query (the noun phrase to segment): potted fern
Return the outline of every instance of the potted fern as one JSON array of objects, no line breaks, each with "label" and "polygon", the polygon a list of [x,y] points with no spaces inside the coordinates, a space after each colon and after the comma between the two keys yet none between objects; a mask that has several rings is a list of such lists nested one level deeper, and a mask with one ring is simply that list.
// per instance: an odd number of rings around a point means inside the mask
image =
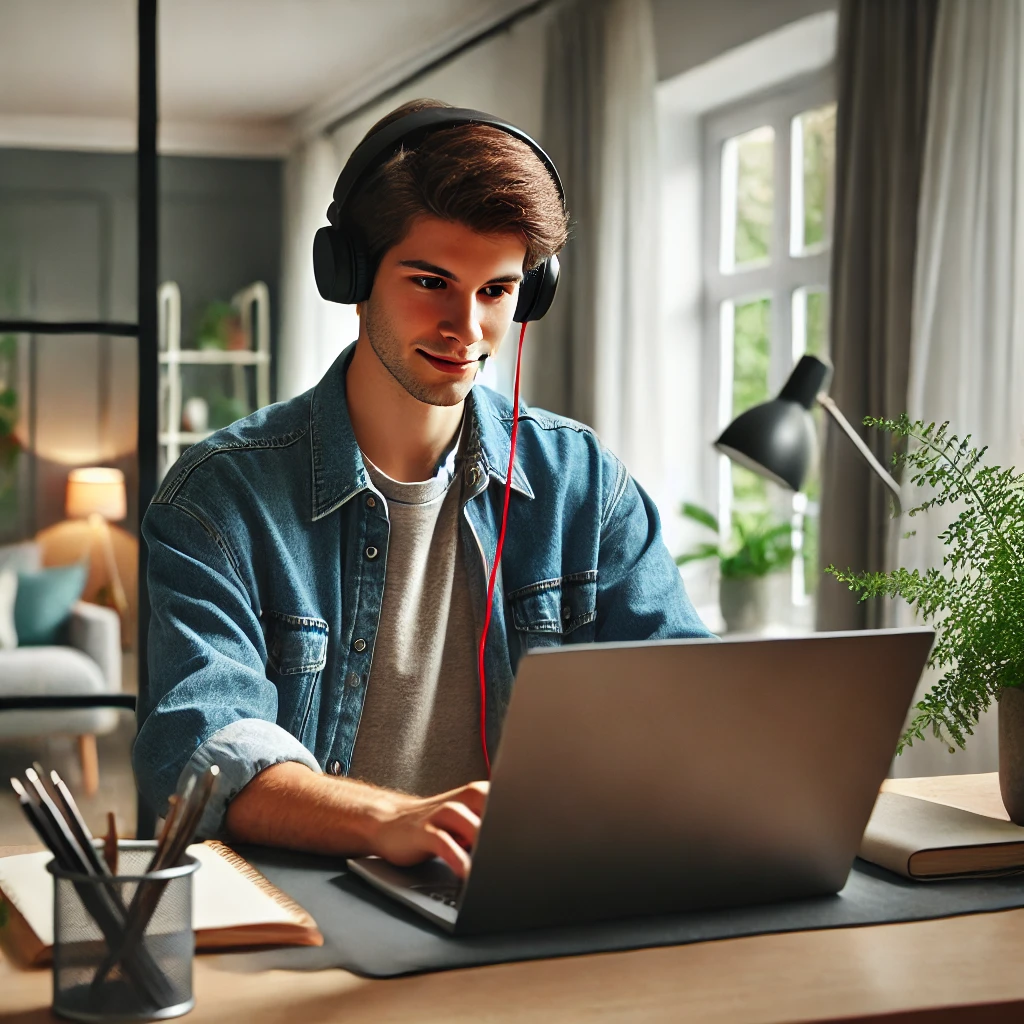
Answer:
[{"label": "potted fern", "polygon": [[[704,542],[691,551],[676,557],[677,565],[710,558],[718,559],[720,574],[719,604],[727,632],[748,632],[766,625],[769,617],[770,603],[767,578],[772,573],[786,568],[792,560],[791,527],[786,523],[772,522],[767,516],[750,518],[737,517],[730,543],[723,547],[717,540]],[[711,531],[717,539],[720,533],[718,521],[712,513],[697,505],[685,502],[680,510],[684,516]]]},{"label": "potted fern", "polygon": [[984,710],[997,702],[999,718],[999,773],[1002,798],[1011,820],[1024,826],[1024,536],[1024,472],[984,464],[985,448],[972,447],[970,434],[961,440],[948,426],[913,422],[905,415],[897,420],[867,418],[864,424],[890,433],[900,442],[894,463],[907,469],[912,482],[931,494],[905,514],[912,517],[936,507],[952,506],[956,517],[938,536],[945,548],[941,566],[922,572],[900,568],[889,572],[843,572],[830,565],[826,570],[866,600],[877,596],[902,597],[923,621],[936,628],[937,639],[928,664],[942,672],[941,678],[915,707],[916,712],[900,742],[898,753],[929,732],[949,746],[963,748]]}]

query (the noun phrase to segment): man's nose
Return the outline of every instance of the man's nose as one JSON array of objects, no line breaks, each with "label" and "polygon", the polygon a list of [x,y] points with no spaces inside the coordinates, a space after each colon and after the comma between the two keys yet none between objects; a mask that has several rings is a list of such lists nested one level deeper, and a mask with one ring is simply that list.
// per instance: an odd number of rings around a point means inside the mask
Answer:
[{"label": "man's nose", "polygon": [[481,321],[481,308],[474,295],[467,299],[461,300],[450,310],[451,318],[440,326],[445,335],[456,339],[468,347],[483,340],[484,334]]}]

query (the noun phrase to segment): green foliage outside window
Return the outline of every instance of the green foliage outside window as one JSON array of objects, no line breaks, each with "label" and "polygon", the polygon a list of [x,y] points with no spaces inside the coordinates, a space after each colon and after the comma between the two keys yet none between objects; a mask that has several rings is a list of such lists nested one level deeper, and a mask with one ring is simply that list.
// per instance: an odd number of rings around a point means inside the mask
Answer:
[{"label": "green foliage outside window", "polygon": [[737,148],[736,221],[734,262],[736,266],[767,260],[770,256],[770,248],[773,220],[773,175],[774,131],[769,127],[761,127],[732,140]]},{"label": "green foliage outside window", "polygon": [[803,143],[803,189],[804,199],[803,222],[803,244],[804,250],[829,241],[834,185],[835,155],[836,104],[833,104],[800,114]]},{"label": "green foliage outside window", "polygon": [[[770,332],[771,300],[764,298],[736,305],[734,309],[734,355],[732,416],[769,399]],[[750,512],[761,514],[768,509],[767,483],[764,478],[734,463],[732,467],[733,492],[738,517]]]}]

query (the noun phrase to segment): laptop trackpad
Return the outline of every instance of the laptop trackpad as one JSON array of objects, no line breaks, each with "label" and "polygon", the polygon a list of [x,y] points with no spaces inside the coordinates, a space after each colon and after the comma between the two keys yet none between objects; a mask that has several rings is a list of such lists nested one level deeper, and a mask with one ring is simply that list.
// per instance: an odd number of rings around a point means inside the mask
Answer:
[{"label": "laptop trackpad", "polygon": [[377,857],[350,858],[347,862],[350,869],[369,883],[443,924],[450,927],[456,920],[458,902],[463,883],[444,862],[436,858],[411,867],[397,867]]}]

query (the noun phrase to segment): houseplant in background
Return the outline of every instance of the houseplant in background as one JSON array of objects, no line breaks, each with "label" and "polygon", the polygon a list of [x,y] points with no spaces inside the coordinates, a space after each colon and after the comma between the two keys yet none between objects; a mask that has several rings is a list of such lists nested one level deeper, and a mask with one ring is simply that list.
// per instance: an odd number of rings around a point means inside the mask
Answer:
[{"label": "houseplant in background", "polygon": [[913,422],[905,415],[898,420],[867,418],[865,424],[891,433],[901,444],[894,461],[907,469],[912,483],[931,495],[906,512],[910,517],[946,505],[956,516],[937,536],[945,548],[940,569],[853,573],[830,566],[826,570],[866,600],[877,596],[902,597],[922,621],[937,628],[937,639],[928,663],[943,675],[915,707],[916,712],[899,744],[898,752],[929,732],[949,745],[963,748],[982,714],[995,700],[999,710],[999,775],[1003,802],[1013,822],[1024,825],[1024,542],[1024,472],[984,464],[985,448],[972,447],[970,434],[961,440],[948,426]]},{"label": "houseplant in background", "polygon": [[[241,352],[249,350],[250,344],[239,310],[231,303],[219,300],[207,304],[200,315],[196,335],[199,350]],[[251,410],[248,403],[243,396],[245,388],[245,371],[240,365],[231,368],[232,376],[232,394],[227,394],[221,383],[215,383],[206,389],[200,397],[206,402],[206,421],[200,430],[222,428],[247,415]]]},{"label": "houseplant in background", "polygon": [[[691,551],[675,557],[678,565],[711,558],[718,559],[720,574],[719,602],[727,632],[750,632],[768,624],[770,608],[768,578],[770,574],[784,569],[791,563],[793,556],[790,524],[773,522],[768,516],[737,516],[730,543],[724,546],[717,540],[704,542]],[[719,524],[714,515],[702,507],[684,502],[681,511],[685,517],[712,531],[716,538],[720,536]]]},{"label": "houseplant in background", "polygon": [[218,300],[209,303],[205,306],[199,319],[197,334],[197,347],[202,350],[243,351],[250,346],[244,330],[240,313],[231,303]]}]

